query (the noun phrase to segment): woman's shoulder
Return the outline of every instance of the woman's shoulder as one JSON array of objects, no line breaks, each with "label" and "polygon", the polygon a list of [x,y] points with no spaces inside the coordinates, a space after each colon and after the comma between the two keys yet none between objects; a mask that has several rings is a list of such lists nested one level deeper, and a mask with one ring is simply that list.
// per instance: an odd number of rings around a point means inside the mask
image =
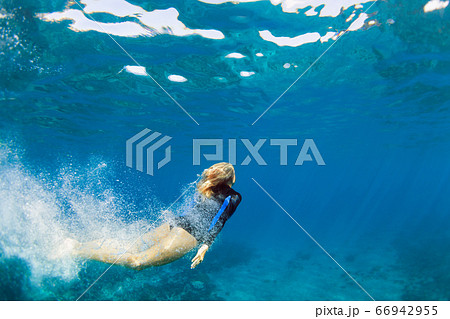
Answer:
[{"label": "woman's shoulder", "polygon": [[226,198],[226,197],[230,196],[239,199],[240,202],[242,198],[241,194],[232,188],[228,186],[227,186],[222,189],[221,195]]},{"label": "woman's shoulder", "polygon": [[232,188],[230,188],[230,192],[234,195],[238,196],[240,200],[241,198],[242,200],[242,195],[238,192]]}]

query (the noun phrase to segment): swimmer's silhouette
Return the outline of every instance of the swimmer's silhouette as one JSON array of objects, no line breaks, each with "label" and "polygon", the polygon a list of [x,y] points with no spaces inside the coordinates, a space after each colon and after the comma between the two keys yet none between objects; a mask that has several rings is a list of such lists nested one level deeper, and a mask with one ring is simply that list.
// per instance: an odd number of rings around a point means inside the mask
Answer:
[{"label": "swimmer's silhouette", "polygon": [[[234,167],[229,163],[222,162],[214,165],[203,171],[201,180],[197,183],[197,190],[189,207],[181,215],[161,225],[155,229],[143,235],[138,242],[125,253],[114,247],[112,240],[95,241],[75,244],[74,254],[81,257],[108,263],[113,263],[139,270],[149,267],[163,265],[177,260],[202,243],[196,255],[192,260],[191,268],[194,268],[203,261],[205,254],[218,234],[235,211],[241,200],[242,196],[231,188],[235,181],[235,174]],[[142,246],[147,248],[141,251]]]}]

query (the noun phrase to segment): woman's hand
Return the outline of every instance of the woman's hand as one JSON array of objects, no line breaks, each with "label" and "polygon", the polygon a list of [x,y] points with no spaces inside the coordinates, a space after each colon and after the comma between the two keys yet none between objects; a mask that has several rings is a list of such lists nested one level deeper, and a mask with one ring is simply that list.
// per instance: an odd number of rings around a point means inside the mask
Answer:
[{"label": "woman's hand", "polygon": [[193,269],[199,264],[203,261],[205,253],[209,248],[209,246],[205,244],[203,244],[199,249],[196,255],[192,260],[191,269]]}]

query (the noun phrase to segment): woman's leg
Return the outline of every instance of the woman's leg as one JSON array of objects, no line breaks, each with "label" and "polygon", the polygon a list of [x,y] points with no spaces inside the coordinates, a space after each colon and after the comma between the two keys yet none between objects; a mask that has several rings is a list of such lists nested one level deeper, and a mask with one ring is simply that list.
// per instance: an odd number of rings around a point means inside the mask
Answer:
[{"label": "woman's leg", "polygon": [[117,249],[113,247],[102,247],[98,248],[84,247],[84,244],[80,244],[83,246],[74,250],[74,255],[84,258],[98,261],[106,263],[129,266],[132,260],[130,257],[134,255],[127,252],[123,249]]},{"label": "woman's leg", "polygon": [[173,227],[169,234],[158,243],[153,246],[149,249],[140,253],[127,255],[128,264],[131,268],[139,270],[153,266],[158,266],[167,264],[176,260],[182,257],[191,250],[199,243],[197,241],[193,236],[183,229],[179,227]]},{"label": "woman's leg", "polygon": [[[170,233],[170,227],[169,223],[164,223],[164,224],[145,234],[129,247],[117,241],[109,239],[103,240],[97,240],[80,244],[74,249],[74,254],[81,257],[108,263],[113,263],[123,265],[127,265],[131,262],[128,260],[134,253],[145,250],[149,247],[159,243]],[[121,255],[122,257],[118,260]]]},{"label": "woman's leg", "polygon": [[148,249],[152,246],[156,244],[170,233],[171,228],[170,224],[167,222],[160,226],[146,233],[138,239],[133,244],[127,252],[134,253],[141,252]]}]

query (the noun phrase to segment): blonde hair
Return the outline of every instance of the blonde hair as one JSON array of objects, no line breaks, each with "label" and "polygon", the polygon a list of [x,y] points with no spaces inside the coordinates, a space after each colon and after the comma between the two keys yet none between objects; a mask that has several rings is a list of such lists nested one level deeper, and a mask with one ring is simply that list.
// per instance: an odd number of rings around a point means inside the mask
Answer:
[{"label": "blonde hair", "polygon": [[209,198],[215,193],[213,189],[217,186],[225,184],[229,185],[234,183],[235,177],[235,173],[233,165],[229,163],[225,162],[221,162],[213,165],[207,169],[203,171],[201,180],[197,183],[197,188],[199,192]]}]

